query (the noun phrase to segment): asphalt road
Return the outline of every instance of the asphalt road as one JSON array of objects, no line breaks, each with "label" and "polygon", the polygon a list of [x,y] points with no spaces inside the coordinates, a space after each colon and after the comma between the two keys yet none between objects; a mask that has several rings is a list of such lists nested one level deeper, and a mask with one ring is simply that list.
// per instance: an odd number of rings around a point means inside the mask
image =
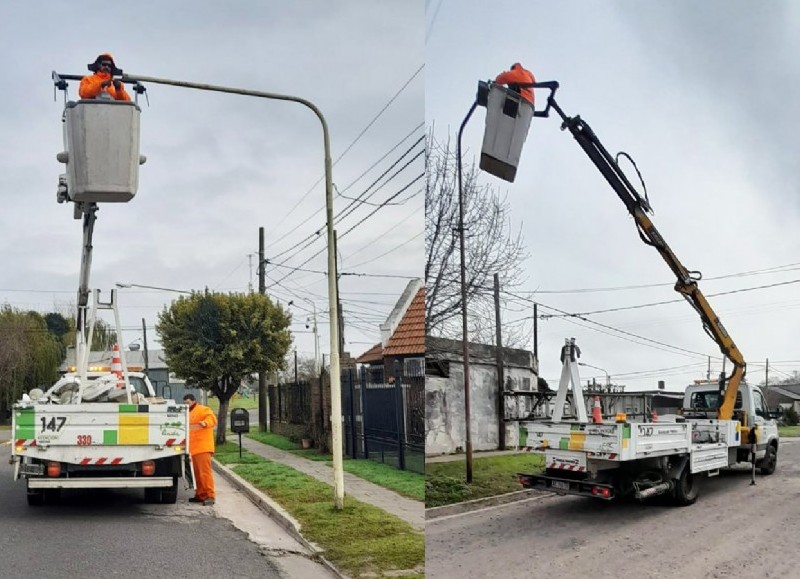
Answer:
[{"label": "asphalt road", "polygon": [[693,506],[679,508],[661,504],[618,504],[580,497],[547,496],[459,515],[426,521],[426,577],[431,579],[456,577],[553,578],[591,577],[626,578],[735,578],[800,577],[800,439],[786,439],[781,442],[778,471],[769,477],[757,475],[756,486],[750,486],[750,469],[736,469],[702,481],[699,499]]},{"label": "asphalt road", "polygon": [[180,489],[178,504],[174,505],[152,505],[144,503],[142,490],[88,491],[80,490],[64,491],[59,504],[31,507],[27,505],[24,481],[12,481],[13,470],[8,463],[9,447],[3,444],[6,433],[0,433],[0,576],[5,579],[78,577],[85,578],[166,576],[174,578],[223,577],[247,578],[328,577],[328,571],[306,558],[303,548],[285,532],[217,476],[218,504],[213,508],[186,503],[192,492]]}]

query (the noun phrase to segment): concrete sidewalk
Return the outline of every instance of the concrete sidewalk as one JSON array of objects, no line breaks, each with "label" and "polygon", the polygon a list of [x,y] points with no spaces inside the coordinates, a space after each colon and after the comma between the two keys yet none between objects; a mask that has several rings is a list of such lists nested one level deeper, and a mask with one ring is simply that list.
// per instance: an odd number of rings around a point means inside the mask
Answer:
[{"label": "concrete sidewalk", "polygon": [[[362,502],[372,505],[398,517],[412,525],[418,531],[424,531],[425,511],[423,502],[404,497],[395,492],[345,472],[344,477],[346,494]],[[268,460],[289,466],[322,482],[332,485],[333,477],[333,468],[324,462],[309,460],[296,455],[259,442],[243,436],[242,441],[242,447],[247,450]]]}]

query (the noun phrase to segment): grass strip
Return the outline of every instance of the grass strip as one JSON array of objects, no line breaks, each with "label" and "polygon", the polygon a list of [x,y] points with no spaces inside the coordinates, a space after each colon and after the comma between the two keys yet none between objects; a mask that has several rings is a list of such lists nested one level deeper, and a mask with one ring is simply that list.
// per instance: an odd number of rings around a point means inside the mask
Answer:
[{"label": "grass strip", "polygon": [[780,437],[796,437],[800,436],[800,425],[795,426],[779,426],[778,429]]},{"label": "grass strip", "polygon": [[[344,471],[404,496],[415,500],[424,501],[425,497],[425,475],[416,472],[399,470],[389,465],[366,459],[353,459],[345,458],[343,465]],[[331,454],[322,454],[313,449],[302,449],[300,444],[296,443],[285,437],[277,434],[256,432],[247,435],[252,439],[307,459],[317,461],[332,462]]]},{"label": "grass strip", "polygon": [[[258,409],[258,399],[248,398],[243,397],[236,393],[229,402],[228,411],[229,411],[235,408],[242,408],[250,410]],[[208,400],[208,407],[212,409],[217,414],[219,410],[219,399],[209,395]]]},{"label": "grass strip", "polygon": [[269,461],[245,450],[240,460],[238,444],[227,443],[217,447],[215,458],[224,464],[232,465],[234,472],[267,494],[291,514],[302,526],[303,536],[322,547],[327,558],[344,573],[354,577],[368,575],[381,577],[397,576],[399,571],[414,570],[420,577],[424,568],[424,536],[402,520],[377,508],[346,496],[343,511],[336,511],[333,504],[332,487],[285,465]]},{"label": "grass strip", "polygon": [[537,473],[543,471],[544,457],[538,454],[523,453],[473,459],[473,480],[471,484],[466,483],[466,467],[464,459],[447,462],[426,463],[426,490],[425,499],[426,507],[435,507],[522,490],[517,478],[517,473]]}]

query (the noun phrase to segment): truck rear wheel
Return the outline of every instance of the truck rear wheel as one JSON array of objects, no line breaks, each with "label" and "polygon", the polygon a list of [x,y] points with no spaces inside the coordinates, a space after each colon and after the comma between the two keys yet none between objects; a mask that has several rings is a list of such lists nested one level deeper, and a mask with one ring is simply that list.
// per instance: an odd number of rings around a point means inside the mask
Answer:
[{"label": "truck rear wheel", "polygon": [[675,487],[673,497],[674,503],[679,506],[687,506],[692,504],[696,501],[699,491],[695,477],[690,471],[688,463],[683,470],[679,478],[675,482]]},{"label": "truck rear wheel", "polygon": [[154,504],[161,502],[162,492],[162,488],[144,488],[144,499],[146,503]]},{"label": "truck rear wheel", "polygon": [[172,487],[166,488],[161,489],[161,503],[166,504],[174,504],[177,502],[178,488],[178,481],[177,477],[173,477],[173,483]]},{"label": "truck rear wheel", "polygon": [[44,503],[44,493],[42,489],[28,489],[27,494],[27,501],[29,506],[42,506]]}]

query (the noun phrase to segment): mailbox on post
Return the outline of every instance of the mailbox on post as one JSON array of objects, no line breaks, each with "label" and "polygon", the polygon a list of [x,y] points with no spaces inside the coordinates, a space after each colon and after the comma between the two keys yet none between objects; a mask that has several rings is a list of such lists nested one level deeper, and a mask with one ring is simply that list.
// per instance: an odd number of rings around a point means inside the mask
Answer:
[{"label": "mailbox on post", "polygon": [[249,432],[249,411],[242,408],[236,408],[231,410],[230,419],[230,428],[232,432],[238,434],[239,440],[239,448],[240,460],[242,457],[242,447],[241,438],[243,433]]}]

